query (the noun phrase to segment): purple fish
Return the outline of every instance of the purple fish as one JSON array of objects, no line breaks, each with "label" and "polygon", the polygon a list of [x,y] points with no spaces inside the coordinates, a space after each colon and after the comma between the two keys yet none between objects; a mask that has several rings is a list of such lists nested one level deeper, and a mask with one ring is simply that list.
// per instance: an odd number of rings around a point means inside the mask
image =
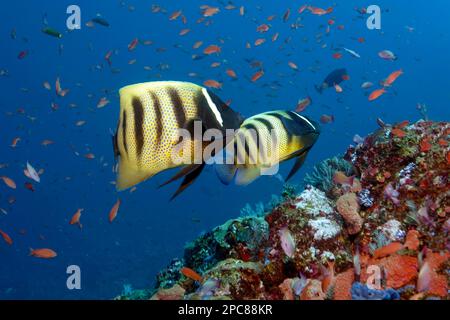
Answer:
[{"label": "purple fish", "polygon": [[295,252],[296,247],[295,245],[295,241],[291,233],[287,227],[285,227],[279,231],[280,240],[281,242],[281,246],[284,252],[288,257],[292,258]]}]

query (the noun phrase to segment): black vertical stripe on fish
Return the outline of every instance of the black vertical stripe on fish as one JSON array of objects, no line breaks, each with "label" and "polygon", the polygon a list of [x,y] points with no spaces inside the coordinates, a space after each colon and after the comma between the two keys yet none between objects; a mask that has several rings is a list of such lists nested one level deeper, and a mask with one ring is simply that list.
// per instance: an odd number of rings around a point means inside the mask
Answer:
[{"label": "black vertical stripe on fish", "polygon": [[194,99],[194,104],[197,108],[198,115],[202,122],[205,129],[209,129],[213,128],[220,129],[222,128],[222,125],[219,123],[211,109],[207,100],[202,91],[199,91],[195,94]]},{"label": "black vertical stripe on fish", "polygon": [[168,87],[167,91],[171,100],[175,116],[177,123],[177,127],[179,128],[183,128],[185,124],[186,120],[186,116],[184,111],[183,104],[182,100],[176,89],[172,87]]},{"label": "black vertical stripe on fish", "polygon": [[143,151],[144,143],[144,127],[143,129],[144,121],[144,111],[143,106],[139,98],[135,96],[132,100],[132,104],[134,117],[134,130],[136,145],[136,155],[139,160],[141,156]]},{"label": "black vertical stripe on fish", "polygon": [[278,119],[281,123],[286,133],[287,137],[287,144],[289,145],[292,141],[292,134],[290,130],[289,131],[289,127],[286,122],[288,121],[292,121],[291,119],[287,119],[282,115],[278,113],[274,112],[270,113],[267,114]]},{"label": "black vertical stripe on fish", "polygon": [[[246,139],[246,145],[249,145],[249,158],[251,162],[251,164],[257,164],[258,154],[260,150],[259,149],[259,142],[258,144],[259,138],[258,131],[256,127],[256,126],[251,123],[245,125],[245,129],[249,130],[247,135],[248,142]],[[250,149],[250,144],[251,140],[253,142],[256,148],[254,149],[256,153],[251,151],[254,151]]]},{"label": "black vertical stripe on fish", "polygon": [[127,115],[125,110],[123,111],[122,120],[122,139],[124,150],[127,156],[128,156],[128,152],[127,137]]},{"label": "black vertical stripe on fish", "polygon": [[161,109],[161,105],[160,101],[158,97],[155,93],[150,91],[149,94],[152,100],[153,104],[153,108],[155,112],[156,128],[156,149],[158,150],[161,146],[162,137],[163,131],[163,118]]},{"label": "black vertical stripe on fish", "polygon": [[254,118],[253,121],[259,122],[263,124],[267,129],[269,133],[270,134],[273,129],[274,131],[274,127],[271,122],[264,118]]}]

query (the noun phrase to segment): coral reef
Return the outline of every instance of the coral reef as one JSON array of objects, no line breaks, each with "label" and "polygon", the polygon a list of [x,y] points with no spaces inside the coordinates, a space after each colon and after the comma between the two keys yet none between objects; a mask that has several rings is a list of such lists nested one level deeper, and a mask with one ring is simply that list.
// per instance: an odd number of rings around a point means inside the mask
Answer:
[{"label": "coral reef", "polygon": [[[448,299],[450,244],[449,240],[450,218],[450,186],[449,182],[450,154],[449,144],[450,124],[445,122],[420,121],[413,124],[405,122],[392,126],[385,125],[356,146],[349,146],[344,158],[333,158],[320,163],[305,180],[309,184],[297,195],[292,187],[269,207],[258,205],[256,209],[246,208],[244,216],[231,220],[207,233],[187,245],[183,259],[174,261],[158,275],[157,285],[152,294],[153,299],[273,299],[299,300],[350,299],[367,300]],[[181,267],[187,267],[201,274],[201,280],[191,279],[180,273]]]}]

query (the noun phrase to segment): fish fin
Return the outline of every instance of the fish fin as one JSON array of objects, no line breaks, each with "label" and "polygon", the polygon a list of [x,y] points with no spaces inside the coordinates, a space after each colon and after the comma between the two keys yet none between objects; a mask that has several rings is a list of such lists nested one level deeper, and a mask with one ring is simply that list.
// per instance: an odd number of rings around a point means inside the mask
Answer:
[{"label": "fish fin", "polygon": [[237,168],[235,165],[231,164],[216,164],[215,166],[215,170],[218,177],[221,182],[226,185],[229,185],[235,176],[236,174]]},{"label": "fish fin", "polygon": [[259,167],[255,167],[253,168],[244,168],[237,170],[235,181],[237,186],[238,185],[244,186],[251,183],[255,180],[260,176],[261,171]]},{"label": "fish fin", "polygon": [[309,152],[309,151],[312,147],[313,146],[308,146],[310,147],[302,148],[292,153],[287,155],[287,156],[280,158],[278,162],[281,163],[281,162],[289,160],[294,158],[299,157],[303,154]]},{"label": "fish fin", "polygon": [[286,182],[295,175],[296,172],[298,171],[305,161],[307,154],[306,150],[298,156],[293,167],[285,180],[285,182]]},{"label": "fish fin", "polygon": [[157,187],[160,188],[169,184],[186,176],[192,172],[196,170],[201,166],[203,166],[203,164],[196,164],[188,166],[187,166],[183,168],[174,176],[173,177],[162,184]]},{"label": "fish fin", "polygon": [[174,200],[177,196],[181,193],[195,181],[201,173],[204,168],[205,164],[202,164],[187,174],[184,179],[182,183],[175,193],[171,198],[170,201]]}]

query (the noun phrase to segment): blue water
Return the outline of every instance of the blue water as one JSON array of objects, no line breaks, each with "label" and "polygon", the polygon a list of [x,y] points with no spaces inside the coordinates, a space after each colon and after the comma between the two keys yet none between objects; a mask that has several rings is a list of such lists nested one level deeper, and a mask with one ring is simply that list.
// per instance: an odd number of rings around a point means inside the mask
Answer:
[{"label": "blue water", "polygon": [[[13,246],[8,246],[0,238],[0,299],[109,299],[120,293],[126,283],[138,288],[153,286],[157,271],[182,254],[183,246],[202,232],[237,216],[244,204],[270,200],[271,194],[279,194],[283,184],[275,178],[263,177],[247,187],[221,186],[212,169],[207,169],[197,182],[172,203],[168,201],[177,185],[157,189],[158,185],[174,173],[166,172],[140,185],[135,193],[117,193],[110,182],[114,180],[110,130],[116,127],[119,104],[117,92],[122,86],[140,82],[160,80],[182,80],[202,84],[207,78],[223,81],[223,89],[214,91],[224,100],[232,99],[232,108],[247,116],[275,109],[294,109],[298,99],[310,95],[314,103],[303,113],[317,120],[323,114],[335,115],[335,123],[323,125],[322,134],[303,167],[291,182],[300,183],[306,173],[320,160],[343,153],[356,133],[363,136],[375,130],[377,116],[388,122],[420,119],[417,102],[427,103],[429,119],[449,121],[450,81],[450,38],[447,18],[450,5],[446,0],[433,1],[432,5],[424,1],[375,1],[382,9],[382,30],[367,30],[364,17],[354,10],[374,3],[347,0],[335,5],[333,14],[320,17],[304,12],[302,16],[304,27],[294,30],[289,27],[299,16],[297,9],[304,3],[297,1],[234,1],[237,7],[245,4],[246,14],[242,18],[236,10],[225,10],[226,1],[160,1],[168,13],[151,14],[152,1],[76,1],[82,11],[82,29],[70,32],[65,29],[66,9],[72,1],[5,1],[0,14],[0,69],[8,69],[9,76],[0,77],[0,163],[8,163],[9,167],[0,169],[0,174],[15,179],[17,190],[8,189],[0,180],[0,205],[9,215],[0,215],[0,228],[13,238]],[[404,73],[383,97],[371,103],[360,86],[365,81],[378,82],[397,69],[403,69]],[[332,69],[347,67],[351,79],[342,84],[344,92],[338,95],[332,88],[319,95],[314,89]],[[34,193],[25,188],[23,170],[28,160],[36,168],[46,170]],[[70,291],[66,286],[66,267],[73,264],[81,267],[83,289]],[[212,17],[213,22],[209,27],[195,22],[201,16],[199,7],[204,4],[221,7],[220,13]],[[220,44],[223,52],[194,62],[190,55],[201,52],[207,44]],[[255,72],[244,59],[254,59],[264,62],[265,75],[255,84],[248,80]],[[30,248],[53,248],[59,256],[49,261],[28,256]],[[332,59],[333,48],[346,47],[360,53],[360,60],[344,53],[341,60]],[[41,33],[44,14],[50,26],[65,34],[62,40]],[[89,28],[84,24],[99,12],[112,26]],[[53,87],[57,76],[70,92],[64,99],[56,97]],[[69,224],[69,220],[78,208],[85,208],[82,217],[83,230]],[[120,196],[122,203],[117,219],[111,225],[108,220],[108,212]],[[135,38],[154,41],[150,46],[138,45],[135,51],[129,53],[126,46]],[[171,13],[181,9],[188,20],[187,25],[167,19]],[[392,50],[399,58],[395,61],[384,61],[376,55],[383,49]],[[112,59],[114,67],[122,72],[113,74],[103,58],[109,50],[117,50]],[[318,44],[315,35],[324,33],[329,18],[337,22]],[[269,40],[259,47],[245,48],[246,40],[252,43],[261,36]],[[97,101],[105,95],[112,102],[103,109],[96,109]],[[267,34],[257,34],[256,27],[262,23],[273,25]],[[233,82],[225,73],[226,68],[233,68],[240,78]],[[292,12],[289,21],[285,23],[280,19],[289,6]],[[332,1],[316,0],[314,6],[328,8]],[[288,61],[294,61],[301,69],[298,73],[287,66]],[[193,51],[192,46],[198,39],[205,42],[201,49]],[[43,147],[40,142],[46,138],[55,141],[54,145]],[[10,145],[15,136],[22,139],[14,150]],[[286,175],[292,164],[282,164],[282,175]],[[185,27],[192,31],[182,38],[178,34]],[[269,38],[277,31],[281,34],[274,44]],[[43,81],[51,82],[52,91],[44,90]],[[16,57],[24,49],[29,55],[21,60]],[[89,160],[82,156],[93,152],[97,159]],[[223,62],[219,68],[211,68],[210,64],[216,61]],[[88,121],[84,127],[74,126],[78,120]],[[169,64],[169,70],[158,70],[159,64]],[[59,110],[52,111],[51,102],[59,103]],[[274,13],[278,17],[269,23],[266,18]],[[281,85],[275,90],[269,86],[276,81]],[[189,72],[199,73],[199,78],[188,77]],[[17,34],[15,41],[9,35],[14,28]],[[367,42],[361,44],[355,40],[363,36]],[[130,59],[138,59],[134,65],[127,65]],[[145,71],[143,66],[152,66],[152,71]],[[288,44],[283,43],[288,36],[292,38]],[[166,48],[166,52],[157,52],[157,48]],[[15,112],[22,107],[26,114]],[[415,27],[412,33],[405,26]],[[336,29],[342,23],[344,30]],[[12,196],[16,201],[9,205]]]}]

